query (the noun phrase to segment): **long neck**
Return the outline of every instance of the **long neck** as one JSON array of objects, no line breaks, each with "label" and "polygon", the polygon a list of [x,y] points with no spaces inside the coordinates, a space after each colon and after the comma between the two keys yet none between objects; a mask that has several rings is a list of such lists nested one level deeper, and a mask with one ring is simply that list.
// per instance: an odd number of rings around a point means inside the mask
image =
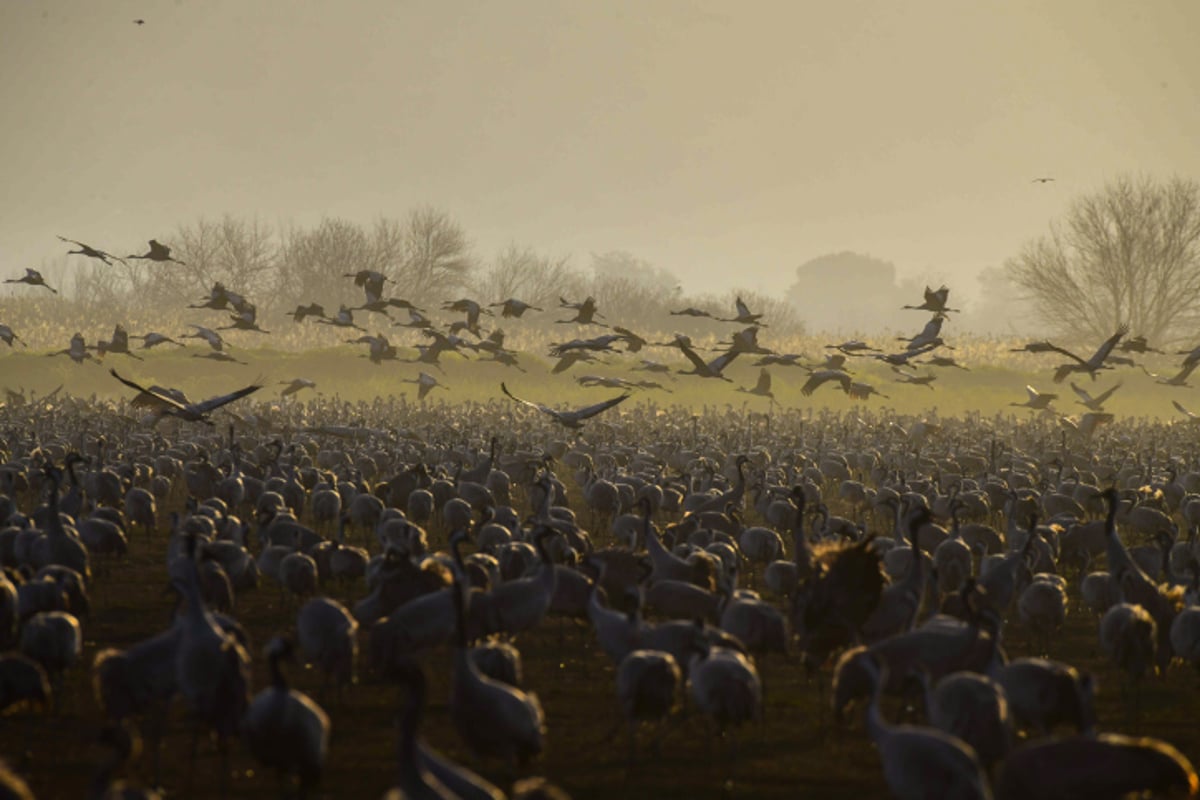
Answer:
[{"label": "long neck", "polygon": [[882,712],[881,704],[884,687],[884,678],[876,672],[874,676],[874,684],[871,702],[867,708],[866,721],[867,730],[872,740],[878,744],[892,732],[892,726],[887,721]]},{"label": "long neck", "polygon": [[279,665],[279,658],[278,654],[272,653],[269,659],[269,667],[272,685],[276,690],[288,691],[288,684]]}]

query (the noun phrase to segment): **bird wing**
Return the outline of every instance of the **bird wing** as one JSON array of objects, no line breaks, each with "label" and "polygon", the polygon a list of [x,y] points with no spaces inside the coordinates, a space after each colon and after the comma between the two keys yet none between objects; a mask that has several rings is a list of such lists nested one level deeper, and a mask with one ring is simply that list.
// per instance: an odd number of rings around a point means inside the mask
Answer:
[{"label": "bird wing", "polygon": [[502,392],[511,399],[519,403],[552,416],[557,416],[557,412],[547,406],[520,398],[512,394],[507,388],[503,381],[501,385]]},{"label": "bird wing", "polygon": [[770,392],[772,379],[768,369],[763,368],[760,373],[755,389],[760,392]]},{"label": "bird wing", "polygon": [[251,385],[225,395],[211,398],[191,405],[188,409],[202,415],[206,414],[218,408],[248,395],[262,388],[261,385]]},{"label": "bird wing", "polygon": [[1035,389],[1030,385],[1025,386],[1030,402],[1036,402],[1040,396],[1036,389]]},{"label": "bird wing", "polygon": [[116,370],[112,367],[110,374],[125,385],[138,391],[143,394],[160,401],[164,404],[178,410],[182,410],[186,407],[165,393],[141,386],[135,382],[120,376]]},{"label": "bird wing", "polygon": [[60,235],[56,237],[65,242],[71,243],[83,248],[88,246],[81,242],[64,237]]},{"label": "bird wing", "polygon": [[1174,407],[1190,419],[1197,419],[1196,414],[1188,410],[1180,404],[1176,399],[1172,401]]},{"label": "bird wing", "polygon": [[1123,336],[1127,334],[1129,329],[1127,324],[1123,324],[1118,327],[1117,331],[1104,342],[1088,362],[1092,366],[1098,367],[1103,363]]},{"label": "bird wing", "polygon": [[[1095,402],[1101,402],[1098,397],[1096,401],[1094,401],[1087,392],[1072,382],[1069,385],[1072,390],[1076,393],[1085,404]],[[1110,390],[1109,394],[1111,394]]]},{"label": "bird wing", "polygon": [[621,395],[611,398],[607,400],[575,411],[565,412],[561,414],[562,418],[576,422],[579,422],[597,415],[623,402],[633,395],[627,392]]},{"label": "bird wing", "polygon": [[1102,404],[1108,400],[1112,395],[1116,391],[1123,385],[1123,381],[1119,381],[1119,382],[1095,398],[1095,402],[1098,404]]},{"label": "bird wing", "polygon": [[1071,364],[1066,364],[1058,367],[1055,372],[1053,379],[1053,383],[1060,383],[1072,372],[1077,371],[1077,365]]},{"label": "bird wing", "polygon": [[678,342],[678,346],[683,354],[698,370],[702,372],[708,369],[708,365],[688,346],[682,342]]},{"label": "bird wing", "polygon": [[739,350],[731,349],[716,358],[707,365],[707,369],[718,375],[742,352]]},{"label": "bird wing", "polygon": [[749,309],[740,296],[738,296],[735,301],[735,306],[738,313],[738,317],[747,317],[752,315]]}]

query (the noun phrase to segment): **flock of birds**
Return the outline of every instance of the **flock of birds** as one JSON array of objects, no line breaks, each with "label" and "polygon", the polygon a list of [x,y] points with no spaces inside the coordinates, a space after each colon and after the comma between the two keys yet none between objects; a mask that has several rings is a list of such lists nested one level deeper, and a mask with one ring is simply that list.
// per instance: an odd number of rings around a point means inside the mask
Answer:
[{"label": "flock of birds", "polygon": [[[801,670],[829,725],[874,742],[885,786],[899,798],[1200,796],[1193,764],[1164,739],[1100,731],[1093,674],[1054,656],[1070,613],[1093,617],[1100,660],[1120,679],[1129,725],[1139,726],[1145,680],[1200,665],[1200,466],[1192,428],[1111,421],[1077,438],[1045,419],[908,419],[861,409],[849,414],[739,418],[622,405],[629,393],[574,411],[522,399],[500,385],[512,403],[400,407],[391,399],[355,405],[319,398],[231,413],[228,437],[216,425],[232,402],[250,403],[258,384],[200,402],[112,371],[136,395],[120,404],[53,394],[0,407],[0,712],[87,703],[62,691],[73,673],[88,671],[106,758],[96,771],[91,797],[157,797],[119,777],[133,768],[143,737],[153,786],[161,786],[160,751],[189,745],[169,738],[167,720],[184,718],[191,733],[186,793],[228,793],[236,742],[261,768],[278,772],[284,794],[325,791],[331,736],[370,735],[340,703],[391,684],[401,693],[393,797],[498,798],[506,793],[479,773],[515,778],[512,797],[563,797],[566,790],[528,771],[556,737],[518,649],[550,633],[550,618],[570,619],[578,659],[603,665],[629,745],[628,770],[648,758],[644,727],[657,747],[679,720],[695,716],[728,741],[725,788],[735,785],[738,730],[789,709],[767,701],[766,674]],[[85,654],[83,630],[121,580],[130,556],[151,556],[178,602],[165,625],[147,615],[134,644]],[[479,327],[489,308],[465,299],[445,306],[466,316],[443,334],[406,300],[385,297],[382,274],[350,275],[366,292],[365,306],[328,316],[318,303],[296,309],[294,319],[356,330],[353,312],[401,309],[433,340],[416,359],[430,366],[450,350],[476,349],[498,359],[516,355]],[[914,307],[933,317],[895,353],[847,341],[809,374],[805,395],[829,382],[856,399],[879,393],[846,370],[850,358],[875,358],[899,370],[917,362],[959,367],[942,349],[949,290],[942,286]],[[692,365],[682,373],[716,380],[740,354],[800,367],[801,355],[773,353],[756,342],[763,321],[740,302],[726,322],[744,325],[709,362],[681,335],[670,341]],[[1087,360],[1045,341],[1022,349],[1068,357],[1053,379],[1102,374],[1151,349],[1121,327]],[[430,678],[448,658],[448,721],[479,772],[432,748],[422,736]],[[254,692],[252,638],[234,612],[265,599],[262,583],[277,587],[279,600],[263,653],[271,683]],[[560,363],[652,345],[626,328],[553,346]],[[232,330],[260,332],[253,303],[219,285],[199,307],[230,312]],[[313,665],[325,687],[314,697],[290,684],[285,665],[293,659]],[[221,765],[215,774],[194,774],[198,741],[214,741]],[[594,299],[588,297],[563,324],[605,326]],[[397,360],[395,349],[380,335],[367,337],[372,361]],[[0,777],[12,797],[32,797],[24,777],[9,768]],[[1074,386],[1090,413],[1099,415],[1116,386],[1094,396]],[[494,305],[503,318],[541,310],[512,299]],[[129,355],[128,337],[115,336],[95,352]],[[145,409],[159,427],[129,426],[129,407]],[[117,257],[75,241],[81,255],[109,262]],[[171,261],[170,250],[152,241],[145,259]],[[1029,408],[1047,409],[1054,398],[1030,389]],[[79,335],[67,354],[87,361],[92,352]],[[223,352],[218,332],[195,326],[215,352]],[[771,398],[770,381],[760,380],[751,392]],[[861,729],[847,713],[860,706]]]}]

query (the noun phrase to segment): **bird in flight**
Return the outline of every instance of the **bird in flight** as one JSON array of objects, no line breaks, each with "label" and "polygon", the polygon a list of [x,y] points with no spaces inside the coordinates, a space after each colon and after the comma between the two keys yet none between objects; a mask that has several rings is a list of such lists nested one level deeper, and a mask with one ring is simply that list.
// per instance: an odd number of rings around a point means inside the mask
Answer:
[{"label": "bird in flight", "polygon": [[1044,184],[1046,183],[1055,181],[1055,178],[1051,177],[1037,177],[1030,182],[1035,183],[1040,183]]},{"label": "bird in flight", "polygon": [[81,249],[68,251],[68,254],[78,254],[97,259],[110,266],[112,265],[111,259],[125,263],[125,260],[121,258],[78,241],[66,238],[60,235],[56,237],[65,242],[76,245]]},{"label": "bird in flight", "polygon": [[186,267],[186,263],[174,258],[170,254],[171,250],[168,246],[164,245],[153,239],[148,241],[149,251],[143,255],[132,254],[126,257],[130,259],[150,260],[158,262],[170,262],[178,264]]},{"label": "bird in flight", "polygon": [[943,285],[938,290],[934,291],[927,285],[924,290],[924,302],[920,305],[916,306],[910,305],[904,305],[901,309],[922,310],[932,311],[938,314],[945,314],[951,312],[957,312],[960,310],[947,307],[949,288]]},{"label": "bird in flight", "polygon": [[1127,334],[1129,329],[1127,325],[1121,324],[1113,335],[1106,340],[1089,359],[1085,360],[1070,352],[1056,347],[1056,351],[1068,356],[1078,363],[1073,363],[1061,365],[1057,368],[1053,379],[1055,383],[1061,383],[1071,372],[1085,372],[1095,381],[1099,369],[1112,369],[1104,363],[1123,336]]},{"label": "bird in flight", "polygon": [[315,389],[316,385],[314,381],[303,378],[295,378],[290,381],[281,381],[280,384],[286,387],[281,392],[281,396],[289,396],[297,393],[303,389]]},{"label": "bird in flight", "polygon": [[735,302],[735,307],[737,312],[736,316],[729,318],[714,318],[718,321],[760,326],[761,327],[767,327],[767,324],[761,322],[762,313],[752,313],[741,297],[737,296]]},{"label": "bird in flight", "polygon": [[602,402],[576,410],[560,411],[541,404],[522,399],[512,394],[502,381],[501,386],[502,392],[512,400],[546,414],[563,426],[574,429],[580,429],[584,421],[601,413],[623,402],[630,397],[631,393],[626,393]]},{"label": "bird in flight", "polygon": [[3,283],[24,283],[33,286],[40,286],[47,289],[53,293],[58,295],[58,291],[46,283],[44,278],[39,271],[31,268],[26,268],[26,274],[22,278],[16,279],[5,279]]},{"label": "bird in flight", "polygon": [[1058,394],[1048,393],[1040,393],[1030,385],[1026,385],[1026,389],[1028,396],[1028,400],[1024,403],[1017,403],[1013,402],[1009,403],[1010,406],[1025,407],[1036,410],[1044,410],[1048,408],[1054,400],[1058,398]]},{"label": "bird in flight", "polygon": [[1104,403],[1123,385],[1123,382],[1119,382],[1102,393],[1094,397],[1073,382],[1070,382],[1070,386],[1080,399],[1078,402],[1091,410],[1095,412],[1102,412]]},{"label": "bird in flight", "polygon": [[115,369],[111,369],[110,374],[122,383],[144,394],[160,400],[163,404],[163,414],[176,417],[185,421],[198,422],[213,425],[209,415],[217,409],[259,390],[261,385],[251,385],[227,394],[215,397],[196,403],[183,403],[164,392],[142,386],[121,376]]},{"label": "bird in flight", "polygon": [[501,302],[490,304],[489,307],[501,307],[501,316],[505,318],[520,318],[527,311],[531,310],[540,312],[544,309],[529,304],[521,300],[514,298],[509,298]]},{"label": "bird in flight", "polygon": [[145,24],[145,20],[140,18],[138,19],[133,20],[133,23],[140,26]]}]

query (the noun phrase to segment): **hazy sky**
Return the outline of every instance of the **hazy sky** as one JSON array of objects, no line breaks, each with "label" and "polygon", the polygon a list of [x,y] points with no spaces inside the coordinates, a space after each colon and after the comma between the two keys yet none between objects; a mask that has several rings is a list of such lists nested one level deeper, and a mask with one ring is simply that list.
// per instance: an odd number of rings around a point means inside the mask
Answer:
[{"label": "hazy sky", "polygon": [[201,216],[242,215],[306,224],[331,215],[365,222],[425,203],[447,211],[466,228],[484,259],[512,241],[588,265],[590,253],[622,248],[678,274],[691,289],[786,288],[797,265],[822,253],[851,249],[894,261],[904,274],[942,274],[965,287],[979,268],[1001,262],[1063,211],[1071,198],[1122,172],[1200,177],[1200,3],[1189,0],[1146,2],[960,2],[773,2],[444,2],[285,0],[0,0],[0,271],[7,275],[61,253],[57,232],[125,255]]}]

